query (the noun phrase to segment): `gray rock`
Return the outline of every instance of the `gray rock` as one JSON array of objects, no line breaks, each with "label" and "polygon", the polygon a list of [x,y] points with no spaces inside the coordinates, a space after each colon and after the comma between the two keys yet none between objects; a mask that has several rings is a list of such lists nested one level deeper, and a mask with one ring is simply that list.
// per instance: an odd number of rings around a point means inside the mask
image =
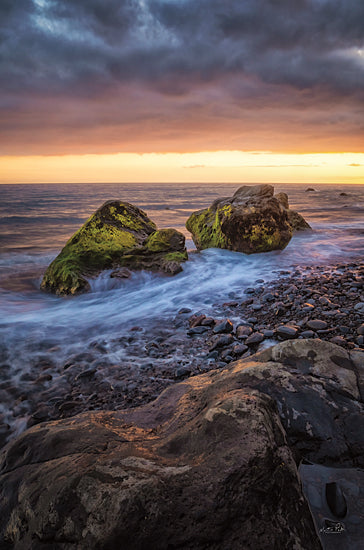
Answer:
[{"label": "gray rock", "polygon": [[245,344],[249,346],[250,345],[252,345],[260,343],[264,340],[264,336],[262,333],[258,332],[254,332],[245,340]]},{"label": "gray rock", "polygon": [[314,336],[314,332],[311,330],[308,330],[301,332],[300,336],[303,338],[307,339],[308,338],[313,338]]},{"label": "gray rock", "polygon": [[219,336],[218,336],[216,340],[214,341],[213,346],[212,346],[210,351],[212,351],[217,348],[221,348],[230,345],[234,342],[234,337],[230,334],[223,334]]},{"label": "gray rock", "polygon": [[292,339],[297,337],[298,329],[290,325],[279,325],[276,330],[277,334],[283,338],[288,339]]},{"label": "gray rock", "polygon": [[225,333],[229,333],[233,332],[234,329],[233,324],[229,319],[225,319],[217,324],[212,331],[216,334]]},{"label": "gray rock", "polygon": [[324,330],[328,327],[328,323],[325,321],[317,319],[312,319],[314,320],[310,320],[306,323],[309,328],[315,331],[318,330]]},{"label": "gray rock", "polygon": [[242,339],[246,339],[253,331],[251,327],[243,325],[239,325],[236,330],[236,334],[237,338]]},{"label": "gray rock", "polygon": [[243,344],[238,344],[233,347],[233,354],[238,357],[242,355],[249,349],[247,345]]},{"label": "gray rock", "polygon": [[197,326],[188,330],[187,333],[190,336],[203,334],[209,330],[209,327],[205,326]]},{"label": "gray rock", "polygon": [[331,343],[341,346],[346,346],[347,342],[342,336],[337,335],[337,336],[332,337],[330,340]]},{"label": "gray rock", "polygon": [[290,548],[320,550],[320,545],[307,503],[303,496],[295,462],[286,440],[274,402],[270,397],[248,387],[239,388],[239,378],[243,372],[224,371],[186,380],[169,388],[154,402],[142,408],[127,411],[86,413],[70,419],[40,425],[26,432],[2,451],[0,466],[0,548],[16,550],[61,549],[89,550],[93,549],[164,550],[175,548],[200,550]]}]

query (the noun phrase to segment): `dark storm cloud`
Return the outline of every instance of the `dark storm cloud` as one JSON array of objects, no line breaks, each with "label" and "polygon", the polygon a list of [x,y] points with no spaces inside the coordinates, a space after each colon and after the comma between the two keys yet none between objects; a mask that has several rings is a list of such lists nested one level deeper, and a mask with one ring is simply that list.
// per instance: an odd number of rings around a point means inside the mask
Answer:
[{"label": "dark storm cloud", "polygon": [[193,84],[195,80],[209,80],[232,73],[255,75],[263,81],[303,88],[324,85],[335,91],[349,93],[364,85],[363,70],[364,59],[356,51],[363,47],[364,3],[360,0],[252,0],[245,1],[195,0],[107,0],[3,0],[0,4],[1,34],[1,69],[3,86],[13,89],[20,88],[32,90],[45,87],[54,91],[71,91],[69,87],[109,85],[116,81],[123,81],[134,78],[155,84],[175,74],[184,75]]},{"label": "dark storm cloud", "polygon": [[[306,137],[326,131],[354,140],[363,133],[362,102],[364,98],[364,2],[360,0],[40,0],[0,0],[0,123],[1,129],[0,152],[42,150],[42,143],[57,142],[52,151],[62,151],[71,140],[82,142],[93,141],[94,152],[103,139],[113,142],[113,150],[120,150],[120,132],[133,137],[132,147],[137,151],[137,142],[161,143],[163,148],[183,133],[198,141],[196,146],[227,147],[272,147],[268,138],[283,121],[296,134],[306,124]],[[242,139],[242,124],[246,130],[244,136],[253,136],[252,129],[261,126],[255,140]]]}]

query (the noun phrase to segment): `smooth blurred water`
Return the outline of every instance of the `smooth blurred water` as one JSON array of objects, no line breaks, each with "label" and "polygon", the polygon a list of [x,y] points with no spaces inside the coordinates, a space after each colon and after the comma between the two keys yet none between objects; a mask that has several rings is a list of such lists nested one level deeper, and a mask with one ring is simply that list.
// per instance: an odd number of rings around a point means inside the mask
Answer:
[{"label": "smooth blurred water", "polygon": [[1,200],[0,215],[1,252],[0,257],[0,342],[10,363],[25,368],[32,353],[46,341],[58,347],[60,360],[72,349],[81,348],[93,338],[109,340],[128,326],[158,319],[174,317],[181,307],[207,311],[217,302],[242,296],[245,288],[261,278],[267,281],[278,276],[279,271],[297,265],[322,265],[348,261],[363,257],[364,245],[364,186],[315,186],[315,192],[306,191],[307,185],[275,185],[275,192],[284,191],[288,193],[291,207],[302,213],[314,231],[299,233],[293,238],[285,250],[250,256],[228,251],[212,249],[199,253],[193,252],[182,273],[172,278],[146,273],[135,273],[130,280],[111,279],[106,272],[92,283],[92,293],[70,298],[60,298],[40,292],[39,287],[43,271],[70,236],[105,200],[118,199],[130,202],[142,208],[161,227],[174,227],[186,233],[188,249],[193,250],[194,246],[184,225],[191,212],[209,205],[217,197],[229,196],[237,189],[238,185],[179,184],[85,185],[0,185]]}]

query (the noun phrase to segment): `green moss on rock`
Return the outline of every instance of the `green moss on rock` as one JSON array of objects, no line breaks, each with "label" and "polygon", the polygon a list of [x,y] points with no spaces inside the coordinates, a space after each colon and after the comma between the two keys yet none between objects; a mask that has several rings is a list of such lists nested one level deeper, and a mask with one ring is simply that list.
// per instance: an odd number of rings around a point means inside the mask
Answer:
[{"label": "green moss on rock", "polygon": [[176,230],[172,228],[168,228],[155,231],[149,236],[145,244],[148,251],[155,253],[160,252],[164,252],[183,249],[184,245],[184,238],[182,234]]},{"label": "green moss on rock", "polygon": [[156,230],[156,226],[142,210],[128,203],[117,201],[109,201],[94,213],[89,219],[71,238],[57,257],[50,265],[46,271],[41,284],[41,289],[61,295],[76,294],[89,289],[87,278],[97,275],[101,270],[122,266],[129,267],[133,269],[151,269],[158,272],[158,265],[167,253],[177,253],[181,255],[177,261],[185,261],[187,255],[184,246],[184,236],[174,229]]},{"label": "green moss on rock", "polygon": [[192,237],[198,250],[212,247],[228,249],[243,252],[248,254],[283,249],[288,243],[292,235],[292,230],[288,220],[287,211],[273,195],[274,190],[272,186],[264,185],[260,186],[242,186],[231,198],[216,200],[209,208],[193,213],[186,222],[186,228],[192,233]]},{"label": "green moss on rock", "polygon": [[192,234],[196,246],[199,250],[207,248],[229,248],[230,245],[228,237],[223,233],[221,227],[224,219],[230,215],[231,210],[218,210],[214,211],[210,206],[210,208],[193,213],[188,219],[186,223],[186,227]]}]

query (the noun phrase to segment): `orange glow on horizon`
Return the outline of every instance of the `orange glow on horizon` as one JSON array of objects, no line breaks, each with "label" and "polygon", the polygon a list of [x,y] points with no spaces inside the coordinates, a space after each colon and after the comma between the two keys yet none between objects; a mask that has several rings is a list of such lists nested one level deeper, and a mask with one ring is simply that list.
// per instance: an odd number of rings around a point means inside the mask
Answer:
[{"label": "orange glow on horizon", "polygon": [[308,153],[288,154],[265,151],[207,151],[195,153],[148,153],[142,154],[132,153],[49,156],[6,156],[0,158],[0,183],[89,183],[148,182],[171,183],[175,182],[248,183],[346,183],[357,184],[364,183],[364,153]]}]

